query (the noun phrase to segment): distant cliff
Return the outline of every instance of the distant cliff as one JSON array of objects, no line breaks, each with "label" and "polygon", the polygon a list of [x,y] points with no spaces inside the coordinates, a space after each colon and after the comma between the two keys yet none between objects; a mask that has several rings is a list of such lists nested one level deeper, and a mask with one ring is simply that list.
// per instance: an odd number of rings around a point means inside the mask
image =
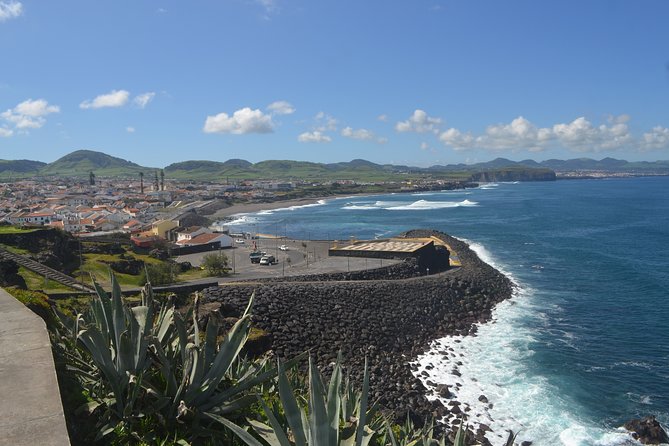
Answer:
[{"label": "distant cliff", "polygon": [[510,167],[508,168],[495,169],[474,173],[471,177],[471,181],[478,182],[499,182],[522,181],[556,181],[556,175],[554,171],[549,169],[529,168]]}]

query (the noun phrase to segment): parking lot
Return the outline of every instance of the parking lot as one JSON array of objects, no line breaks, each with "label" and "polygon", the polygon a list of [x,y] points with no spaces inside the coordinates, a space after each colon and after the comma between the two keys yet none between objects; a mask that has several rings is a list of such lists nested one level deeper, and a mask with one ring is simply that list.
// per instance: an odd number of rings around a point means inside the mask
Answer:
[{"label": "parking lot", "polygon": [[[309,241],[263,238],[255,240],[245,240],[243,244],[235,243],[233,247],[221,249],[221,253],[227,256],[231,274],[220,278],[220,281],[229,281],[259,278],[354,271],[381,267],[400,262],[396,260],[337,257],[328,257],[328,250],[333,244],[329,241]],[[248,256],[253,250],[253,241],[259,250],[275,257],[277,262],[271,265],[252,264]],[[176,260],[180,262],[188,261],[194,266],[199,267],[204,256],[212,252],[206,252],[179,256]],[[283,251],[278,248],[284,244],[288,250]]]}]

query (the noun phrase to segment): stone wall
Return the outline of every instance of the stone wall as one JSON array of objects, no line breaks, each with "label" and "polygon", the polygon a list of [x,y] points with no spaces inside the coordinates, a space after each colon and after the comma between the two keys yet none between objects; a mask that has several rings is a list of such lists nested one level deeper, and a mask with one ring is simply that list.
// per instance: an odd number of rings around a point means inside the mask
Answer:
[{"label": "stone wall", "polygon": [[44,321],[12,296],[0,288],[0,396],[0,443],[15,446],[70,446],[59,390],[49,337]]}]

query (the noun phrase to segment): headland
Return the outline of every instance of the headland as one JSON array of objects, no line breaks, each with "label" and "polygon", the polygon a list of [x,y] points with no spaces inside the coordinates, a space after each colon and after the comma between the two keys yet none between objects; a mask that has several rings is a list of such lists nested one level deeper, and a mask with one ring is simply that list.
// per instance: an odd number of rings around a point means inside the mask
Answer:
[{"label": "headland", "polygon": [[[476,324],[489,321],[495,304],[512,296],[513,286],[508,278],[481,260],[465,243],[446,234],[430,230],[413,230],[401,235],[407,238],[437,237],[457,253],[461,266],[447,269],[435,259],[429,276],[419,267],[420,261],[410,260],[384,268],[338,275],[330,280],[325,275],[293,277],[288,281],[280,278],[224,285],[204,290],[200,309],[229,324],[242,313],[251,294],[255,292],[253,315],[255,326],[268,333],[265,345],[279,358],[291,358],[307,350],[323,370],[328,370],[340,351],[347,371],[353,381],[361,381],[365,359],[369,361],[371,396],[381,408],[401,423],[409,416],[418,425],[433,416],[436,420],[465,419],[469,408],[454,400],[445,405],[438,401],[428,401],[426,395],[437,392],[448,397],[448,388],[436,385],[428,389],[413,375],[410,363],[429,348],[430,341],[449,335],[473,335],[476,331]],[[482,444],[487,444],[484,430],[480,429],[474,434]]]}]

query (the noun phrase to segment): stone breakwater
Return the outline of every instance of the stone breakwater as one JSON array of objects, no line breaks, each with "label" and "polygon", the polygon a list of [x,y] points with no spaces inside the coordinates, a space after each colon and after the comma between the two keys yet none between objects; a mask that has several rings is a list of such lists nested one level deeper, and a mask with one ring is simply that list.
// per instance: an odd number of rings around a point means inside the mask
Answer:
[{"label": "stone breakwater", "polygon": [[224,318],[239,317],[254,290],[256,296],[253,311],[254,325],[268,332],[271,337],[271,347],[275,355],[282,358],[290,358],[308,349],[322,369],[327,370],[341,350],[345,368],[355,382],[361,382],[365,356],[369,360],[371,398],[400,422],[409,414],[418,423],[426,417],[433,416],[438,419],[448,415],[463,416],[459,404],[445,406],[439,401],[428,401],[425,397],[427,390],[413,374],[409,363],[426,350],[432,340],[450,335],[474,334],[476,323],[489,321],[494,305],[512,295],[512,282],[503,275],[479,259],[466,243],[442,233],[425,229],[406,232],[407,237],[439,236],[458,253],[462,266],[438,275],[415,277],[414,268],[406,268],[410,278],[400,278],[339,283],[334,281],[312,282],[274,282],[215,287],[204,290],[201,302]]}]

